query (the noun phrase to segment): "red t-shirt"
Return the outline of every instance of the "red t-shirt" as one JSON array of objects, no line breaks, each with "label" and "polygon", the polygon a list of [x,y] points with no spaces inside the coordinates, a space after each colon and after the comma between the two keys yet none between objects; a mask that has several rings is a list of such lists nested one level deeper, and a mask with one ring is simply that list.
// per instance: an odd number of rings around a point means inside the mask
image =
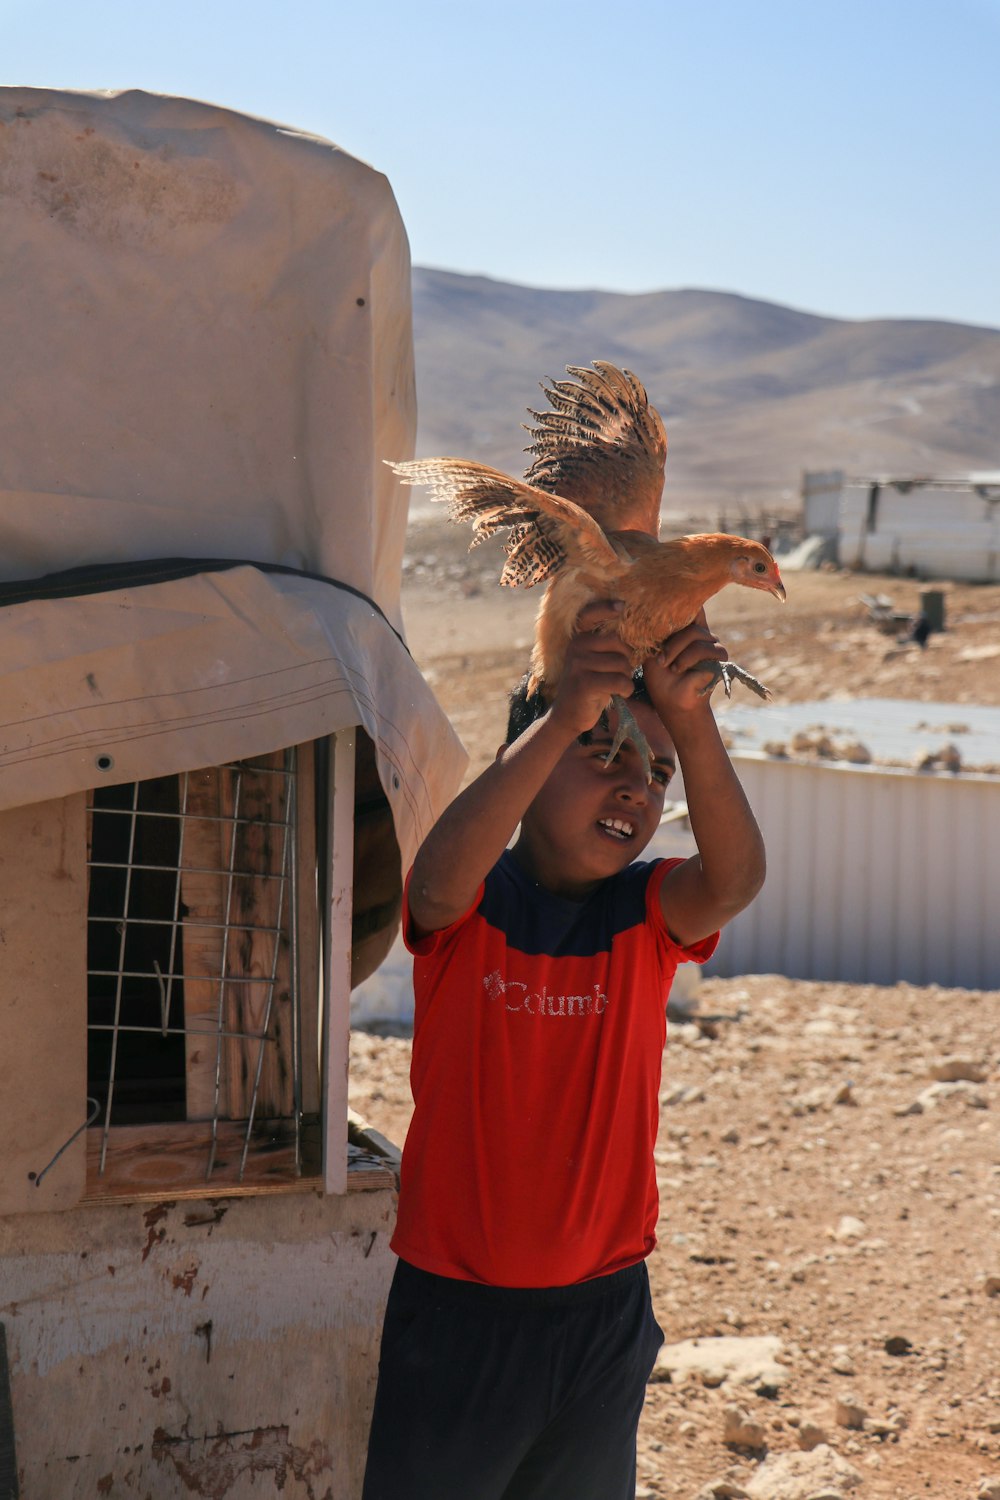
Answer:
[{"label": "red t-shirt", "polygon": [[401,1258],[428,1272],[487,1284],[524,1287],[567,1285],[616,1271],[644,1258],[654,1246],[658,1199],[653,1159],[668,989],[679,960],[706,961],[718,943],[716,934],[685,950],[666,931],[658,902],[662,878],[676,860],[633,864],[580,902],[556,896],[531,882],[508,850],[487,878],[469,912],[448,928],[414,940],[404,904],[404,936],[414,956],[415,1022],[411,1078],[415,1109],[403,1152],[398,1220],[391,1246]]}]

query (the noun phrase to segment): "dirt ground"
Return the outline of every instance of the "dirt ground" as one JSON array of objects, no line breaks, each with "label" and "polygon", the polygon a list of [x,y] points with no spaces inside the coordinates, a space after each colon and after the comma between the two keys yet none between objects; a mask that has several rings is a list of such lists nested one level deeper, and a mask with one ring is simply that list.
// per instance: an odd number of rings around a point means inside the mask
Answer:
[{"label": "dirt ground", "polygon": [[[716,1376],[653,1377],[640,1430],[638,1496],[738,1498],[758,1474],[754,1497],[851,1495],[866,1500],[978,1496],[982,1481],[1000,1476],[1000,993],[812,983],[755,975],[702,983],[691,1019],[672,1022],[664,1064],[657,1166],[661,1196],[660,1244],[649,1261],[655,1306],[668,1345],[695,1338],[772,1336],[784,1375],[742,1384]],[[732,652],[787,702],[839,696],[873,696],[961,703],[1000,704],[1000,586],[944,585],[947,629],[926,648],[900,646],[871,623],[858,595],[886,594],[900,614],[918,609],[919,581],[825,572],[787,574],[788,605],[732,589],[709,606],[709,620]],[[411,648],[471,753],[470,775],[487,763],[503,736],[503,697],[525,665],[537,595],[497,590],[497,552],[483,547],[468,557],[462,532],[435,519],[413,527],[403,600]],[[350,1102],[367,1120],[401,1142],[410,1114],[408,1040],[353,1035]],[[818,1463],[826,1441],[858,1476],[768,1488],[774,1456],[811,1449]],[[745,1430],[726,1443],[725,1413],[735,1405],[745,1413]]]}]

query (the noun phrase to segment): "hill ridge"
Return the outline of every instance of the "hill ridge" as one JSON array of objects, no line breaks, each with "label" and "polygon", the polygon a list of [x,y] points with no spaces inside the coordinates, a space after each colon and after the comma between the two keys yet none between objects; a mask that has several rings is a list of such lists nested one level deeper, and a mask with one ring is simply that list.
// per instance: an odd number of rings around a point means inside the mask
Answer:
[{"label": "hill ridge", "polygon": [[670,438],[664,508],[708,510],[737,500],[770,508],[795,504],[803,470],[841,468],[853,472],[936,472],[1000,468],[1000,330],[936,319],[842,319],[726,291],[685,287],[642,293],[546,289],[432,268],[413,268],[414,320],[420,412],[417,453],[460,453],[520,474],[525,466],[522,424],[543,380],[562,377],[565,366],[604,358],[635,371],[664,417]]}]

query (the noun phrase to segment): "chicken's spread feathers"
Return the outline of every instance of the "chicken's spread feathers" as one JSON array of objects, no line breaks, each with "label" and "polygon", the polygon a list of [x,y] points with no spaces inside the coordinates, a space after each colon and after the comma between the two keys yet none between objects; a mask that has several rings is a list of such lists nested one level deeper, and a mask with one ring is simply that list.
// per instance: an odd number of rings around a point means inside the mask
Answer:
[{"label": "chicken's spread feathers", "polygon": [[549,580],[536,621],[529,685],[547,697],[556,690],[581,608],[594,599],[620,599],[622,610],[606,628],[620,637],[638,666],[669,636],[693,623],[706,601],[730,582],[785,595],[774,559],[761,543],[725,534],[690,536],[659,543],[658,524],[666,446],[664,427],[640,382],[630,373],[596,360],[593,369],[567,367],[577,381],[555,381],[546,393],[553,410],[535,416],[533,460],[522,481],[471,460],[444,457],[390,465],[407,484],[428,484],[434,499],[448,502],[452,519],[472,522],[474,546],[503,527],[509,530],[501,584],[527,586]]},{"label": "chicken's spread feathers", "polygon": [[603,361],[593,361],[593,369],[571,366],[566,369],[577,381],[558,380],[542,386],[552,411],[530,413],[538,425],[526,428],[533,440],[526,452],[535,456],[525,475],[526,482],[574,501],[595,518],[605,531],[640,531],[657,537],[667,443],[664,427],[641,382],[630,372]]},{"label": "chicken's spread feathers", "polygon": [[547,579],[567,563],[610,564],[618,561],[620,550],[609,542],[607,533],[639,532],[657,537],[667,439],[661,420],[637,377],[604,361],[594,361],[594,368],[566,367],[578,380],[553,381],[545,392],[553,410],[543,413],[531,412],[538,426],[527,429],[534,440],[526,451],[536,455],[522,481],[466,459],[438,458],[390,465],[406,483],[430,485],[433,499],[448,502],[452,519],[473,522],[473,547],[502,528],[510,528],[505,544],[507,558],[500,580],[504,586],[531,586]]},{"label": "chicken's spread feathers", "polygon": [[508,554],[500,582],[508,586],[532,586],[568,562],[607,568],[619,565],[619,555],[596,520],[573,501],[545,491],[473,461],[444,457],[390,464],[406,484],[428,484],[434,500],[447,502],[452,520],[473,522],[473,547],[502,528],[511,528],[505,545]]}]

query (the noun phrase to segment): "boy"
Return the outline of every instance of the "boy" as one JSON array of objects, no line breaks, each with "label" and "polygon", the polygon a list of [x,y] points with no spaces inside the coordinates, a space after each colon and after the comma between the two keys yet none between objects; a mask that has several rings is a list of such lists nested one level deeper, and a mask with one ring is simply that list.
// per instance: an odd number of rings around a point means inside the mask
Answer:
[{"label": "boy", "polygon": [[[627,653],[615,635],[597,633],[621,606],[601,600],[582,609],[557,694],[548,712],[517,733],[531,706],[514,704],[512,729],[495,762],[450,805],[419,850],[407,886],[404,933],[415,956],[414,1114],[406,1142],[394,1249],[400,1257],[386,1314],[363,1500],[633,1500],[637,1429],[647,1379],[662,1338],[650,1305],[645,1259],[655,1244],[657,1197],[653,1159],[667,993],[678,960],[709,958],[720,927],[753,900],[764,879],[763,843],[718,732],[698,662],[727,656],[703,618],[671,637],[634,685]],[[676,760],[681,761],[697,855],[688,860],[634,864],[656,829]],[[629,740],[608,765],[611,734],[604,709],[613,694],[631,696],[632,706],[654,754],[652,773]]]}]

